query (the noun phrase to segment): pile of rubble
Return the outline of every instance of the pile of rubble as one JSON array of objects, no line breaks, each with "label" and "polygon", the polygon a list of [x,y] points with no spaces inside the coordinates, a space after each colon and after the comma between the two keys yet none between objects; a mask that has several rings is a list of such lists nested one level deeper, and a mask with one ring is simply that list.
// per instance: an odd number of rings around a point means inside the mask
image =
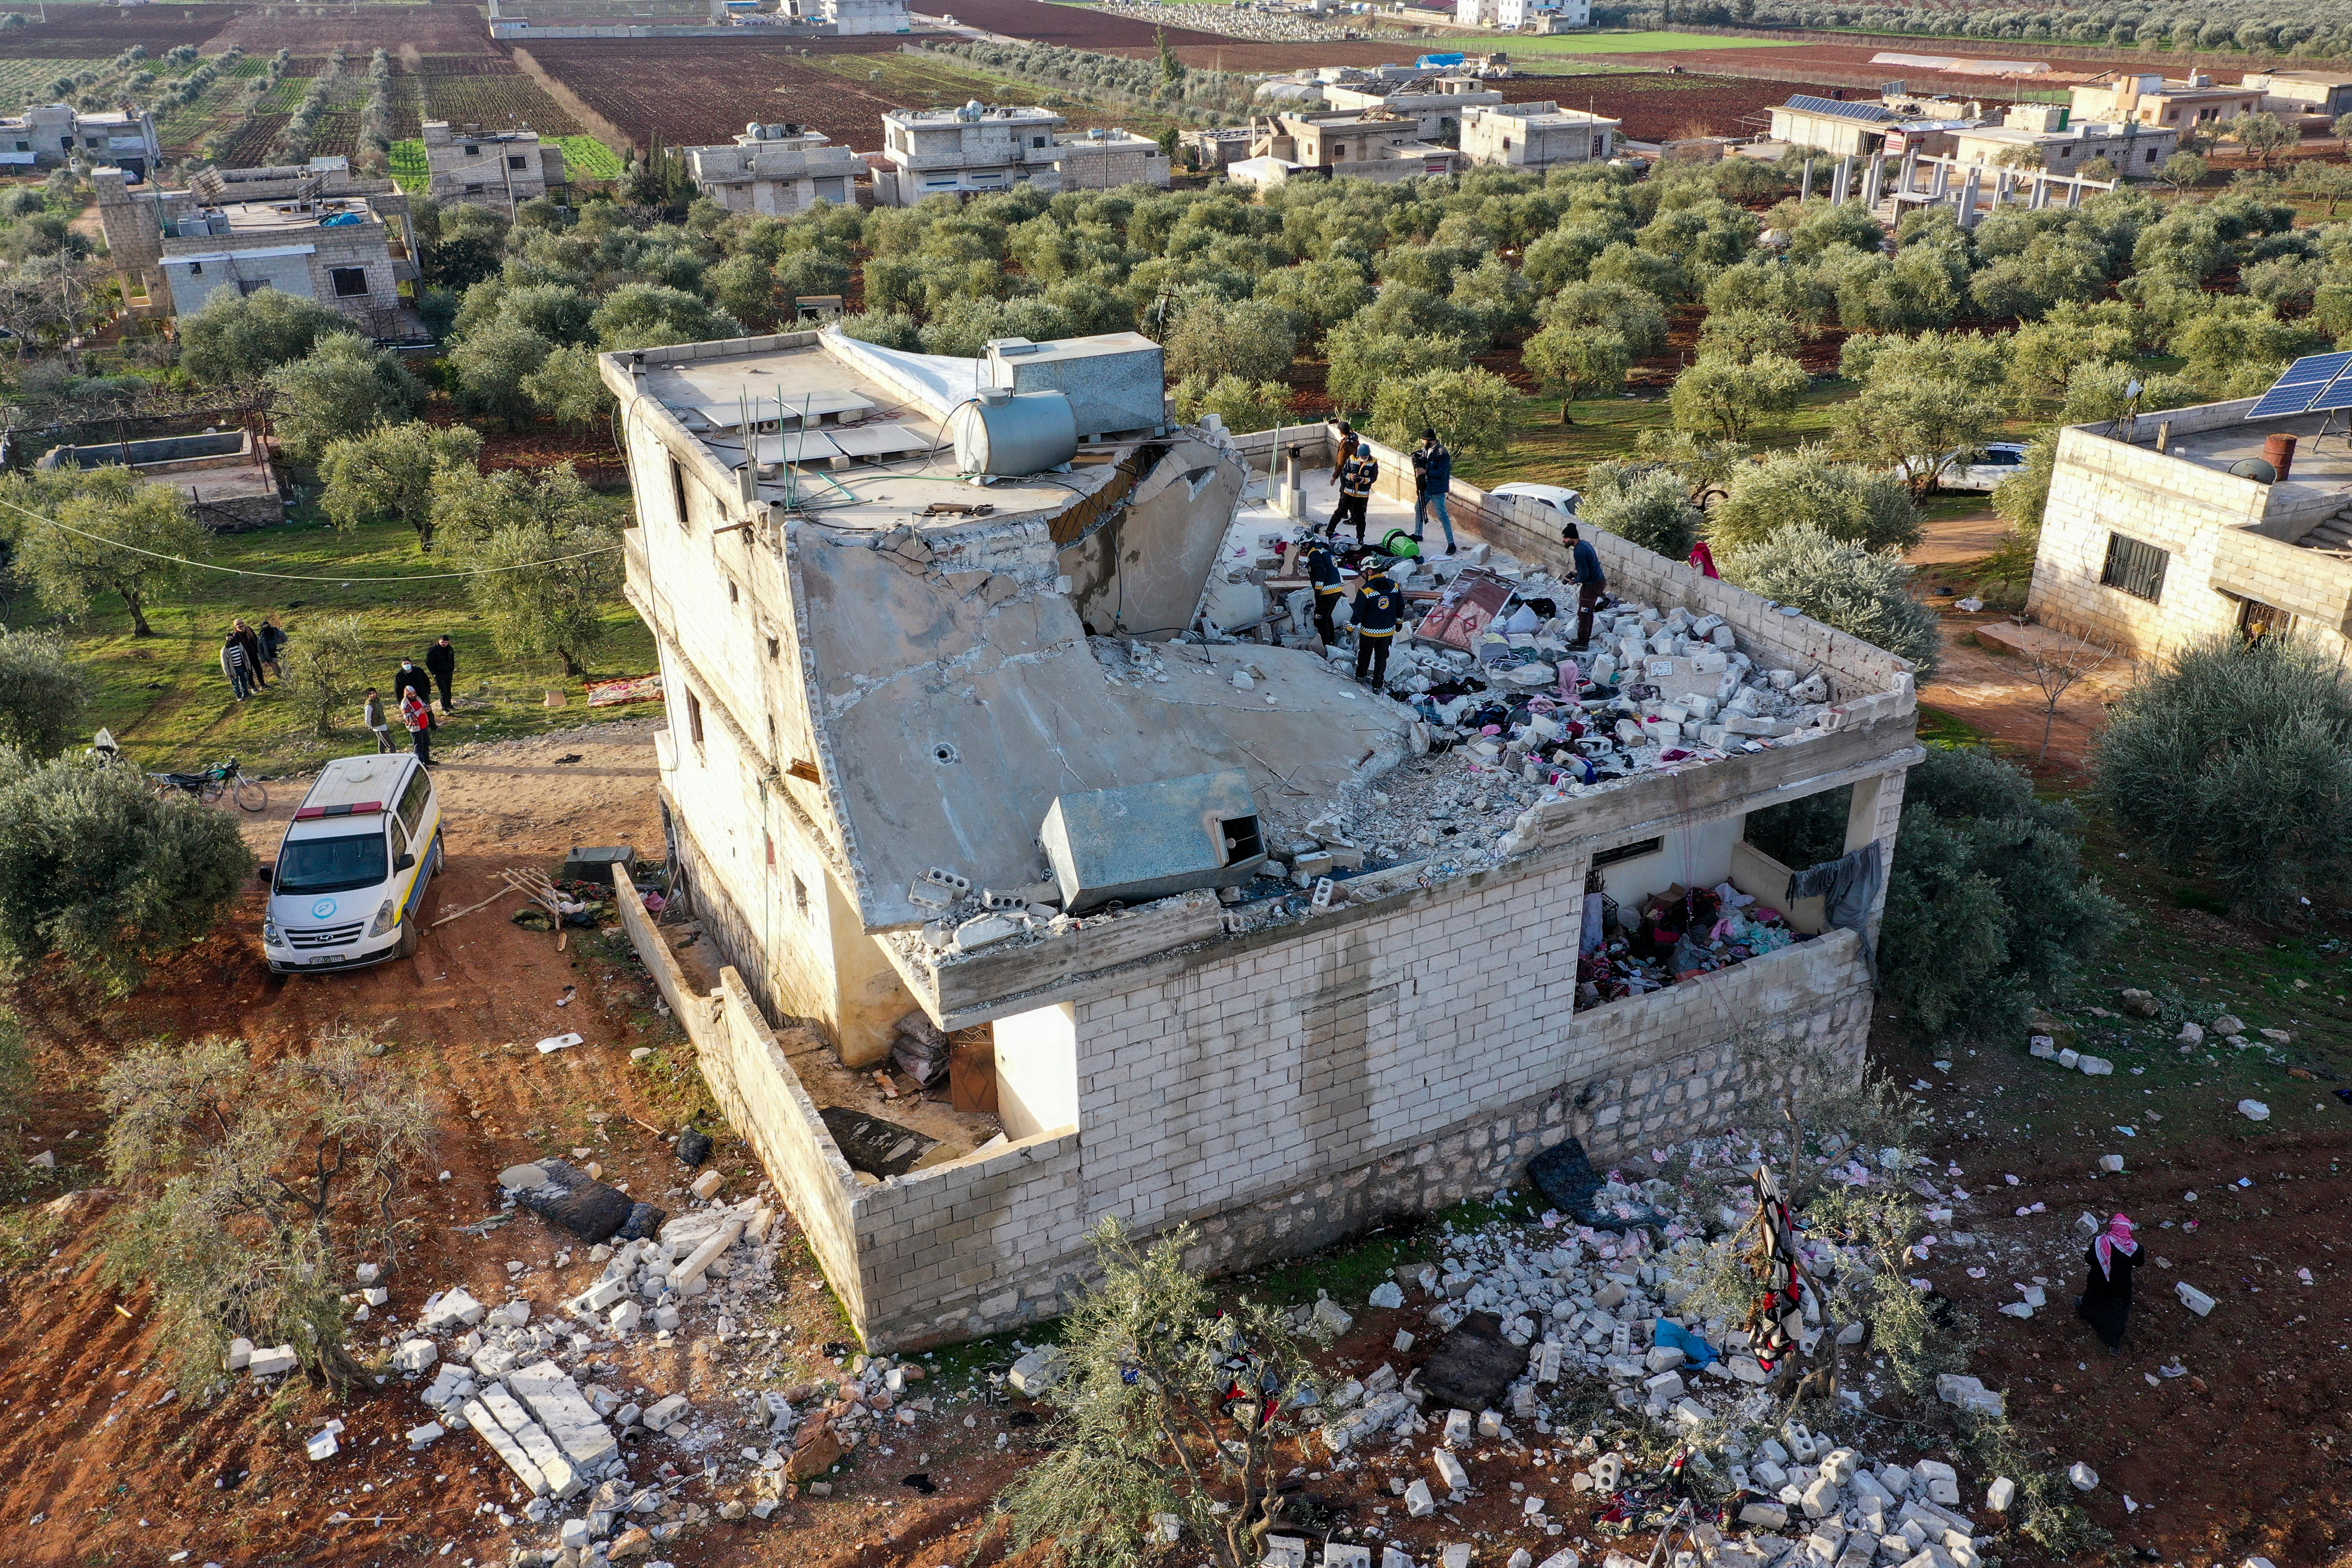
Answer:
[{"label": "pile of rubble", "polygon": [[1160,5],[1146,0],[1101,0],[1087,8],[1161,26],[1244,39],[1271,42],[1339,42],[1358,37],[1353,30],[1329,26],[1318,19],[1310,10],[1273,5],[1185,4]]},{"label": "pile of rubble", "polygon": [[[1719,1529],[1702,1510],[1691,1534],[1727,1568],[1976,1568],[1990,1542],[1963,1505],[1963,1479],[1948,1455],[1881,1458],[1787,1415],[1743,1329],[1688,1307],[1706,1270],[1748,1224],[1748,1212],[1725,1205],[1702,1212],[1685,1194],[1717,1191],[1762,1151],[1737,1140],[1703,1141],[1689,1150],[1694,1176],[1682,1186],[1610,1174],[1584,1212],[1636,1215],[1652,1223],[1620,1233],[1544,1215],[1540,1224],[1500,1222],[1450,1237],[1440,1263],[1404,1268],[1370,1294],[1370,1306],[1395,1308],[1420,1298],[1433,1332],[1446,1336],[1438,1354],[1403,1379],[1388,1361],[1326,1393],[1319,1437],[1334,1468],[1382,1468],[1407,1520],[1428,1519],[1480,1494],[1479,1465],[1492,1448],[1575,1471],[1569,1483],[1628,1528],[1657,1529],[1679,1489],[1640,1456],[1682,1444],[1703,1492],[1727,1497]],[[1524,1370],[1456,1405],[1472,1389],[1441,1366],[1457,1335],[1496,1335],[1525,1352]],[[1579,1553],[1549,1543],[1572,1528],[1551,1516],[1547,1498],[1526,1497],[1520,1524],[1542,1539],[1508,1556],[1522,1568],[1579,1568]],[[1859,1284],[1877,1265],[1862,1249],[1801,1236],[1807,1269],[1836,1298],[1842,1275]],[[1325,1548],[1324,1568],[1360,1563],[1409,1568],[1414,1560],[1375,1525],[1361,1542]],[[1834,1325],[1839,1344],[1859,1343],[1864,1325],[1828,1317],[1808,1284],[1797,1357],[1813,1357]],[[1938,1392],[1945,1404],[1999,1415],[2002,1397],[1972,1377],[1945,1376]],[[1572,1437],[1597,1380],[1630,1430],[1609,1442],[1594,1427]],[[1345,1332],[1350,1316],[1328,1298],[1298,1313],[1299,1327]],[[1983,1477],[1983,1510],[2000,1515],[2017,1497],[2011,1479]],[[1812,1419],[1864,1426],[1858,1396],[1845,1395],[1853,1407]],[[1400,1331],[1396,1350],[1411,1350],[1416,1335]],[[1305,1542],[1286,1561],[1310,1563]],[[1425,1453],[1428,1474],[1410,1475]]]}]

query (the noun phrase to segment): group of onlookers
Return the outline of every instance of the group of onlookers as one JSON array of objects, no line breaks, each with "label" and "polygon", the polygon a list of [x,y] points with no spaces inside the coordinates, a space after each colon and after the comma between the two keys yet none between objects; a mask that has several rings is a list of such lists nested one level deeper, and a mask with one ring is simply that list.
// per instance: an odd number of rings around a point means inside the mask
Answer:
[{"label": "group of onlookers", "polygon": [[[436,686],[443,714],[454,713],[453,684],[457,659],[451,637],[444,634],[426,648],[422,664],[404,657],[395,675],[392,712],[410,732],[415,753],[430,766],[430,732],[435,725],[430,705]],[[221,647],[220,661],[236,701],[242,702],[283,677],[279,660],[291,637],[274,615],[265,616],[257,629],[241,618],[234,620]],[[362,709],[363,722],[375,735],[379,752],[392,752],[391,721],[377,688],[367,689]]]}]

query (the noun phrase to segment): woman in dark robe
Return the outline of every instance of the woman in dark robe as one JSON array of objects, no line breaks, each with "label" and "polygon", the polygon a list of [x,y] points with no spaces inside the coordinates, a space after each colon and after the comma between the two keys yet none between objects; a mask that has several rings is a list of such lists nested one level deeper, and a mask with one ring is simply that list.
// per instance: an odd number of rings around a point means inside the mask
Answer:
[{"label": "woman in dark robe", "polygon": [[2077,1313],[2090,1324],[2112,1354],[2118,1354],[2130,1313],[2133,1273],[2141,1260],[2141,1249],[2133,1234],[2134,1226],[2126,1215],[2117,1212],[2085,1250],[2089,1270],[2084,1293],[2077,1298]]}]

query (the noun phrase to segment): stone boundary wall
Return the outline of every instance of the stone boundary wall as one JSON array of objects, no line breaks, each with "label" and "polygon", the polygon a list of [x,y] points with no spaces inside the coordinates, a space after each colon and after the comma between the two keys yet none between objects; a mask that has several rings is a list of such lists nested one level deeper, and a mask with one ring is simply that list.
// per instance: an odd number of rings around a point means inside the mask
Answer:
[{"label": "stone boundary wall", "polygon": [[[1744,1078],[1735,1041],[1742,1024],[1768,1018],[1769,1032],[1824,1047],[1859,1068],[1871,1001],[1853,935],[1839,931],[1695,982],[1579,1014],[1559,1025],[1558,1064],[1526,1092],[1294,1181],[1275,1180],[1192,1210],[1139,1217],[1133,1202],[1108,1201],[1089,1180],[1089,1148],[1077,1128],[1055,1129],[989,1153],[868,1186],[851,1173],[736,971],[723,969],[716,994],[694,993],[626,878],[616,877],[617,901],[630,940],[696,1046],[698,1064],[730,1121],[775,1181],[853,1324],[870,1346],[908,1350],[1003,1331],[1064,1312],[1095,1272],[1087,1234],[1099,1214],[1120,1211],[1149,1233],[1188,1219],[1201,1226],[1198,1267],[1235,1269],[1310,1252],[1388,1218],[1427,1213],[1516,1182],[1534,1152],[1575,1135],[1601,1160],[1722,1128],[1767,1085]],[[1106,1129],[1092,1163],[1117,1165],[1118,1135]],[[1148,1016],[1157,991],[1137,994]]]}]

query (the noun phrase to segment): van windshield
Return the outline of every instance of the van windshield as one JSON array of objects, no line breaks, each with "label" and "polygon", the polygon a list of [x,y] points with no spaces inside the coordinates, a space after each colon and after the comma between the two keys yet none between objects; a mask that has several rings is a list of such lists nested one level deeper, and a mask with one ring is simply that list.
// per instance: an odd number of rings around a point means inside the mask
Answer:
[{"label": "van windshield", "polygon": [[385,837],[380,829],[357,835],[288,841],[282,847],[276,873],[276,891],[284,894],[326,893],[369,887],[383,882],[388,875]]}]

